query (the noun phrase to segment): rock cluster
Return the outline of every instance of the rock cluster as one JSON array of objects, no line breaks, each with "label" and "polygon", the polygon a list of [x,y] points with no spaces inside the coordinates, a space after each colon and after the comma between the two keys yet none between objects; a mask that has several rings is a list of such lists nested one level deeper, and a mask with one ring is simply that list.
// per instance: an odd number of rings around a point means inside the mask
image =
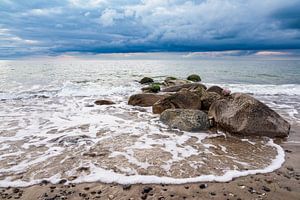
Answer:
[{"label": "rock cluster", "polygon": [[273,110],[263,103],[248,94],[238,93],[230,94],[230,90],[222,88],[218,86],[212,86],[208,88],[199,82],[201,80],[200,76],[194,74],[186,78],[189,80],[182,80],[172,77],[167,77],[164,82],[159,84],[162,87],[159,94],[149,93],[154,91],[142,89],[147,92],[133,95],[129,98],[128,104],[135,106],[152,106],[152,110],[154,114],[160,114],[160,120],[171,128],[175,128],[185,131],[199,131],[207,130],[211,128],[216,128],[228,133],[240,135],[262,136],[275,137],[284,137],[288,136],[290,128],[290,124]]}]

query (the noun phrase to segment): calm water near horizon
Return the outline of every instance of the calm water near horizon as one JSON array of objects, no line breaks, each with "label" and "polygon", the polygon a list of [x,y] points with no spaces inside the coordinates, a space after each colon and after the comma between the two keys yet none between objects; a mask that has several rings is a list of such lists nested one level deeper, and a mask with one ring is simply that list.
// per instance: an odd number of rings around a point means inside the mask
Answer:
[{"label": "calm water near horizon", "polygon": [[[77,182],[96,181],[111,182],[105,178],[109,173],[114,181],[120,183],[131,183],[146,182],[157,183],[162,182],[175,183],[192,182],[202,180],[215,180],[220,181],[232,178],[229,172],[240,171],[236,176],[245,175],[245,170],[250,173],[273,171],[283,159],[282,149],[267,139],[262,140],[249,138],[243,141],[234,138],[237,148],[231,149],[228,140],[217,136],[210,136],[205,133],[190,133],[170,130],[158,121],[158,116],[151,113],[151,108],[128,107],[127,102],[129,96],[140,91],[141,85],[136,81],[145,76],[153,77],[158,82],[169,76],[184,78],[193,73],[200,74],[203,83],[209,86],[217,84],[227,88],[234,92],[244,92],[252,94],[278,112],[292,124],[300,124],[300,60],[218,60],[38,60],[0,61],[0,186],[15,185],[28,185],[36,183],[46,178],[54,182],[62,178]],[[109,99],[116,102],[114,106],[91,106],[96,99]],[[252,149],[255,154],[240,151],[238,147],[245,145]],[[177,165],[186,166],[187,172],[181,172]],[[95,157],[87,156],[94,152],[103,154]],[[77,170],[83,167],[88,167],[87,171]],[[200,159],[194,155],[204,154]],[[206,176],[213,174],[214,178],[210,179]],[[161,158],[156,160],[157,154]],[[215,164],[220,167],[214,169]]]}]

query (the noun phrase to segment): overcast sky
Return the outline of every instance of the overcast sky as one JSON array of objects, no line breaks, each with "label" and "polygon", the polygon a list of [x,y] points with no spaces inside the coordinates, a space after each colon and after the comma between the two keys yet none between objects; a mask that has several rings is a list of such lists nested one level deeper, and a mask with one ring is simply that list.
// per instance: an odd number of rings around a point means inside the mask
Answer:
[{"label": "overcast sky", "polygon": [[152,52],[176,52],[180,51],[193,52],[229,50],[251,50],[245,52],[268,51],[286,51],[292,49],[300,49],[300,0],[193,0],[187,1],[181,0],[55,0],[0,0],[0,58],[36,55],[59,55],[72,52],[85,53]]}]

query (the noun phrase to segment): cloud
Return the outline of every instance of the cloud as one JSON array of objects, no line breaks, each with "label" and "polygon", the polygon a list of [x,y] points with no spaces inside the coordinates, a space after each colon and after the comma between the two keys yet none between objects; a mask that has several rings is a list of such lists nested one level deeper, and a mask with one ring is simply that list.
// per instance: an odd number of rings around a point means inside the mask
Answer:
[{"label": "cloud", "polygon": [[[19,50],[21,55],[26,54],[26,48],[30,49],[28,55],[35,53],[44,53],[52,55],[61,54],[65,52],[101,53],[128,52],[150,52],[173,51],[202,52],[209,51],[225,51],[223,55],[240,51],[244,53],[263,51],[274,51],[280,49],[300,49],[300,17],[298,9],[300,5],[300,0],[264,0],[169,0],[133,0],[129,1],[117,0],[58,0],[44,1],[40,0],[32,1],[2,0],[0,4],[0,28],[9,30],[10,37],[0,40],[1,47],[0,56],[7,55],[18,55]],[[23,42],[27,41],[39,41],[37,43]],[[14,45],[9,44],[9,39]]]},{"label": "cloud", "polygon": [[123,13],[119,13],[115,10],[111,9],[105,9],[102,14],[100,18],[100,23],[105,27],[114,25],[115,20],[122,19],[124,18],[124,14]]}]

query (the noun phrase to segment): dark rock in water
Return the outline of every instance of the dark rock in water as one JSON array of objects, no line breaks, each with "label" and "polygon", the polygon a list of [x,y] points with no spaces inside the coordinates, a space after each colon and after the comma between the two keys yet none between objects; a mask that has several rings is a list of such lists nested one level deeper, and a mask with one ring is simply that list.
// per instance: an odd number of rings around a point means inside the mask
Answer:
[{"label": "dark rock in water", "polygon": [[204,92],[201,97],[201,101],[202,105],[201,104],[201,109],[204,110],[208,111],[213,102],[214,102],[222,97],[218,94],[214,92]]},{"label": "dark rock in water", "polygon": [[210,106],[209,113],[209,117],[212,117],[219,127],[225,131],[232,133],[243,135],[254,135],[258,136],[279,137],[284,137],[288,136],[290,128],[290,124],[285,120],[281,116],[271,109],[266,105],[254,98],[246,94],[238,93],[234,93],[229,97],[222,99],[217,100]]},{"label": "dark rock in water", "polygon": [[115,103],[109,100],[96,100],[94,103],[97,105],[110,105],[115,104]]},{"label": "dark rock in water", "polygon": [[214,92],[220,95],[222,95],[223,88],[222,88],[218,86],[212,86],[208,88],[207,91],[208,92]]},{"label": "dark rock in water", "polygon": [[129,105],[138,106],[146,107],[151,106],[156,103],[156,102],[169,96],[171,95],[167,94],[161,95],[149,93],[144,93],[142,94],[137,94],[130,96],[128,103]]},{"label": "dark rock in water", "polygon": [[177,78],[175,77],[169,76],[171,77],[166,77],[165,81],[173,80],[177,80]]},{"label": "dark rock in water", "polygon": [[169,109],[173,109],[177,108],[182,109],[201,109],[201,101],[199,96],[187,90],[181,90],[181,91],[171,95],[157,102],[152,106],[152,110],[154,114],[159,114],[163,112],[164,110]]},{"label": "dark rock in water", "polygon": [[194,81],[192,82],[197,82],[201,81],[201,80],[200,76],[196,74],[191,74],[193,75],[189,75],[187,78],[187,80]]},{"label": "dark rock in water", "polygon": [[189,90],[194,90],[200,88],[200,87],[206,89],[206,86],[202,84],[198,83],[187,83],[185,84],[173,86],[168,87],[163,89],[162,92],[177,92],[184,88],[188,89]]},{"label": "dark rock in water", "polygon": [[141,79],[139,83],[143,84],[147,84],[152,83],[155,81],[153,79],[148,77],[145,77]]},{"label": "dark rock in water", "polygon": [[165,79],[163,83],[163,85],[165,85],[167,87],[181,85],[189,83],[190,83],[192,82],[187,80],[173,79]]},{"label": "dark rock in water", "polygon": [[198,110],[182,109],[168,109],[161,113],[160,120],[172,128],[177,128],[184,131],[196,131],[207,130],[210,126],[209,122],[208,115],[202,111]]},{"label": "dark rock in water", "polygon": [[161,88],[160,89],[160,84],[158,83],[154,83],[150,85],[150,86],[142,88],[142,92],[143,91],[147,93],[155,93],[159,92]]}]

